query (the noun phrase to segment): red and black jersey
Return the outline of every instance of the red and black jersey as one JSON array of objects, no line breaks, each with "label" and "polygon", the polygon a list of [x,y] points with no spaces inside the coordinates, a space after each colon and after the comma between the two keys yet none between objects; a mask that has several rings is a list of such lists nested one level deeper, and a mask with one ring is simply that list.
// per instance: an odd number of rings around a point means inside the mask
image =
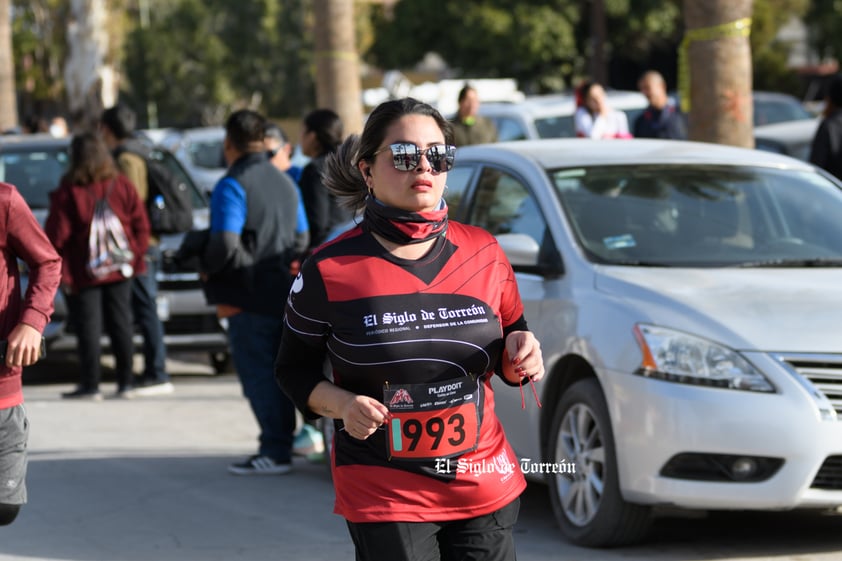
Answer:
[{"label": "red and black jersey", "polygon": [[[370,235],[358,227],[312,255],[293,284],[287,304],[285,338],[296,338],[300,349],[322,349],[330,359],[335,384],[354,393],[367,395],[394,406],[392,421],[363,442],[345,434],[341,421],[337,421],[333,458],[337,513],[354,522],[397,521],[438,521],[472,517],[490,513],[511,502],[526,487],[523,476],[494,410],[494,397],[490,380],[503,350],[503,330],[521,319],[523,310],[512,268],[494,238],[483,230],[450,221],[446,235],[439,238],[425,258],[405,261],[390,254]],[[279,377],[285,389],[303,411],[312,388],[324,379],[318,361],[305,370],[296,366],[296,345],[284,344],[279,359]]]}]

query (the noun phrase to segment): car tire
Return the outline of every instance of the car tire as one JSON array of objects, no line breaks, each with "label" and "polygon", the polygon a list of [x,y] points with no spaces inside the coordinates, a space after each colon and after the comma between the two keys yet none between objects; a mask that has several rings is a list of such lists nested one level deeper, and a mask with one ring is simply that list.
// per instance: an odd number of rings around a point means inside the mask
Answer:
[{"label": "car tire", "polygon": [[213,352],[209,355],[211,365],[216,375],[219,375],[233,372],[233,362],[229,352],[221,351]]},{"label": "car tire", "polygon": [[557,521],[564,535],[576,544],[589,547],[608,547],[630,544],[641,540],[647,532],[651,522],[651,508],[625,502],[620,491],[615,447],[607,406],[598,381],[592,377],[574,383],[564,394],[554,414],[550,435],[548,454],[550,463],[567,467],[567,473],[550,474],[549,479],[551,504]]}]

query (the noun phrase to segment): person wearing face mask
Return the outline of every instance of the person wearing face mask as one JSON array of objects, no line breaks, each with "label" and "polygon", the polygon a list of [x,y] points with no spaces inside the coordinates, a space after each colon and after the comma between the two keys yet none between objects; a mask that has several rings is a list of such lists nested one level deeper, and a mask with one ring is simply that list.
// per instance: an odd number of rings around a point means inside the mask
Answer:
[{"label": "person wearing face mask", "polygon": [[[512,387],[537,382],[545,375],[540,345],[527,327],[513,269],[493,236],[482,229],[450,221],[444,196],[446,178],[456,155],[450,124],[431,106],[410,98],[381,103],[370,115],[361,136],[350,136],[326,162],[324,183],[346,208],[364,211],[359,225],[318,248],[304,263],[289,292],[281,344],[275,366],[276,379],[306,418],[334,418],[335,437],[331,462],[336,495],[335,512],[345,518],[359,561],[480,558],[495,561],[516,559],[512,533],[526,481],[495,413],[491,380],[496,374]],[[326,357],[332,366],[332,382],[322,372]]]}]

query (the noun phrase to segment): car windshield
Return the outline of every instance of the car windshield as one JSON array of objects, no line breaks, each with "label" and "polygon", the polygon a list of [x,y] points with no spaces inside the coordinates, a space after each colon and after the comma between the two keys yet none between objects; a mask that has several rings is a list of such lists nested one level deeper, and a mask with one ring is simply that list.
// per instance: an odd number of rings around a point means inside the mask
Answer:
[{"label": "car windshield", "polygon": [[223,153],[223,138],[208,140],[193,140],[189,143],[188,148],[189,157],[192,163],[199,167],[211,169],[225,168],[226,165]]},{"label": "car windshield", "polygon": [[0,153],[0,181],[14,184],[32,209],[45,209],[49,207],[49,193],[57,187],[68,163],[68,157],[66,151],[62,146],[53,148],[36,149],[26,152],[6,152]]},{"label": "car windshield", "polygon": [[755,126],[772,124],[797,120],[813,119],[814,117],[800,104],[796,102],[754,100],[754,124]]},{"label": "car windshield", "polygon": [[550,177],[576,237],[586,256],[592,261],[607,264],[689,267],[756,266],[840,266],[842,260],[842,193],[838,186],[818,173],[774,168],[701,165],[635,165],[551,170]]}]

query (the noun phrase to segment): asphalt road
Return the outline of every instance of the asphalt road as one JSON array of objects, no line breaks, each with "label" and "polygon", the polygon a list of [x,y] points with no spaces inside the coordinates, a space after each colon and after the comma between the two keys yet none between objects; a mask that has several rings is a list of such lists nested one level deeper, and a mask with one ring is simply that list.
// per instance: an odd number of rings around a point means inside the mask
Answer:
[{"label": "asphalt road", "polygon": [[[72,560],[77,561],[162,561],[269,560],[336,561],[355,558],[343,520],[332,513],[333,491],[326,465],[296,459],[294,472],[286,476],[238,477],[227,474],[226,465],[254,452],[257,429],[234,375],[212,376],[210,367],[196,362],[173,362],[170,366],[176,388],[174,395],[92,403],[62,401],[58,394],[72,387],[76,365],[55,362],[27,371],[25,392],[31,424],[29,485],[30,501],[14,524],[0,529],[0,561]],[[597,551],[573,547],[556,531],[545,487],[531,484],[524,496],[516,535],[519,561],[563,560],[568,561],[752,560],[826,561],[842,559],[842,516],[801,513],[721,513],[706,515],[677,514],[657,520],[647,541],[634,547]],[[112,390],[113,382],[106,381],[102,390]]]}]

